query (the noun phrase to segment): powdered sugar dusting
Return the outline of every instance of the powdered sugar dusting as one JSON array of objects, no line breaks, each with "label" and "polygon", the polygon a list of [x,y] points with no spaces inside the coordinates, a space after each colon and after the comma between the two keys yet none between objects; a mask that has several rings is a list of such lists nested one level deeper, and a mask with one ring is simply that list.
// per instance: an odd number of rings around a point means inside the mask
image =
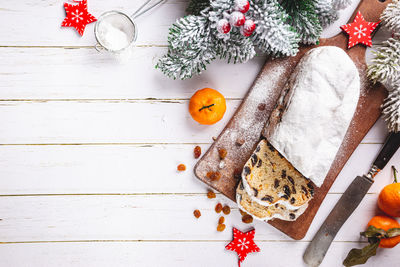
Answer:
[{"label": "powdered sugar dusting", "polygon": [[[213,187],[218,184],[218,186],[224,186],[224,189],[218,188],[221,192],[229,192],[229,197],[234,200],[236,184],[239,180],[233,180],[234,172],[242,169],[245,162],[251,154],[261,137],[261,133],[280,94],[281,89],[277,89],[277,86],[282,87],[286,80],[286,74],[290,65],[279,62],[272,61],[270,67],[264,69],[257,79],[240,107],[227,126],[225,131],[223,131],[216,141],[217,145],[213,145],[196,167],[196,175],[199,177],[205,177],[208,171],[219,171],[222,175],[221,181],[210,181],[207,179],[203,180]],[[223,148],[227,150],[228,154],[224,161],[224,168],[220,169],[219,163],[218,148]],[[237,141],[242,138],[242,142]]]}]

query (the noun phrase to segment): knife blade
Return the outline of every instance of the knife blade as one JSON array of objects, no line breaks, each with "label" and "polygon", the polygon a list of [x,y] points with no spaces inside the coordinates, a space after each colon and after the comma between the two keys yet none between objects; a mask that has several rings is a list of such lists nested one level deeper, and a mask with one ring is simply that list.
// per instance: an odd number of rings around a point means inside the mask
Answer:
[{"label": "knife blade", "polygon": [[366,194],[372,185],[374,177],[378,174],[380,170],[384,168],[388,162],[398,149],[400,146],[400,133],[391,133],[385,143],[374,162],[367,175],[357,176],[343,194],[322,225],[308,246],[303,256],[303,259],[306,264],[312,267],[316,267],[320,265],[324,258],[331,244],[339,230],[349,217],[359,205]]}]

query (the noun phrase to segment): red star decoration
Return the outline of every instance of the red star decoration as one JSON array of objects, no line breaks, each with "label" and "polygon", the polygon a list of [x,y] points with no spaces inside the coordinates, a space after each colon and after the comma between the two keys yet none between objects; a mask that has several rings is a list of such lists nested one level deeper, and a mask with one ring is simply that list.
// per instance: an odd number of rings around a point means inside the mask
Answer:
[{"label": "red star decoration", "polygon": [[83,35],[86,25],[93,22],[97,20],[96,18],[87,11],[87,0],[83,0],[78,3],[79,4],[74,5],[72,4],[64,3],[64,7],[66,12],[66,16],[61,26],[66,27],[74,27],[78,32],[81,36]]},{"label": "red star decoration", "polygon": [[371,47],[372,45],[371,35],[378,25],[379,25],[380,21],[375,23],[376,22],[367,22],[364,18],[360,11],[359,10],[353,22],[342,26],[340,28],[348,34],[349,36],[348,48],[350,48],[356,45],[356,44],[361,43],[367,46]]},{"label": "red star decoration", "polygon": [[233,228],[233,239],[225,248],[228,250],[234,251],[238,254],[239,260],[239,267],[240,267],[240,263],[243,262],[246,257],[249,253],[255,252],[259,252],[260,250],[259,248],[254,242],[255,229],[252,230],[245,233],[242,232],[235,228]]}]

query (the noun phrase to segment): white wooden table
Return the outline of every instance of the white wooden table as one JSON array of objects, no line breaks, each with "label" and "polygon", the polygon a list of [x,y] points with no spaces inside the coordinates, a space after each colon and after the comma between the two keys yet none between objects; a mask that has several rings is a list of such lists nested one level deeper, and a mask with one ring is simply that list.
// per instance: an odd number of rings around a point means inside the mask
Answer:
[{"label": "white wooden table", "polygon": [[[94,50],[93,24],[89,24],[82,39],[73,29],[60,27],[64,14],[62,0],[26,1],[1,0],[0,7],[0,266],[237,266],[237,256],[223,248],[232,237],[231,226],[246,230],[251,227],[242,223],[240,215],[234,203],[219,195],[213,200],[207,199],[205,186],[196,180],[192,171],[195,161],[192,155],[194,146],[198,144],[205,151],[230,118],[262,66],[265,58],[260,56],[243,65],[228,65],[217,61],[201,76],[184,82],[170,80],[154,69],[157,59],[166,52],[168,27],[177,18],[183,15],[187,0],[171,0],[138,21],[140,31],[136,50],[130,59],[122,61]],[[301,254],[330,210],[354,177],[367,171],[387,134],[384,123],[379,121],[355,152],[325,199],[306,237],[301,241],[294,241],[265,223],[255,222],[256,242],[262,252],[249,255],[243,266],[303,266]],[[377,178],[368,195],[337,236],[322,266],[339,266],[351,247],[361,247],[359,234],[376,211],[377,192],[392,179],[388,167]],[[224,119],[214,126],[200,126],[193,121],[187,111],[188,100],[194,91],[204,87],[216,88],[226,96],[228,109]],[[145,0],[117,0],[109,1],[89,0],[89,11],[96,16],[110,9],[133,11]],[[378,255],[369,261],[368,266],[400,263],[400,254],[394,250],[380,250]],[[222,234],[216,231],[218,215],[212,210],[218,201],[233,208],[232,214],[226,217],[227,228]],[[338,25],[345,23],[356,5],[356,0],[352,6],[342,13],[340,21],[325,32],[327,36],[339,31]],[[183,162],[189,169],[183,173],[177,173],[176,166]],[[201,209],[202,215],[198,221],[192,215],[193,209]],[[399,152],[388,165],[399,164]]]}]

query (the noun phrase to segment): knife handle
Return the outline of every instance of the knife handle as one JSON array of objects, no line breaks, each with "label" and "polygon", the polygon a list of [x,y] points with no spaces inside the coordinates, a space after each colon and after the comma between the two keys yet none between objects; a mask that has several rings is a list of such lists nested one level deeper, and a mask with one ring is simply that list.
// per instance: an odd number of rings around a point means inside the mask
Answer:
[{"label": "knife handle", "polygon": [[385,167],[388,162],[398,149],[400,146],[400,132],[398,133],[390,133],[390,134],[380,152],[375,160],[374,165],[380,170],[381,170]]}]

